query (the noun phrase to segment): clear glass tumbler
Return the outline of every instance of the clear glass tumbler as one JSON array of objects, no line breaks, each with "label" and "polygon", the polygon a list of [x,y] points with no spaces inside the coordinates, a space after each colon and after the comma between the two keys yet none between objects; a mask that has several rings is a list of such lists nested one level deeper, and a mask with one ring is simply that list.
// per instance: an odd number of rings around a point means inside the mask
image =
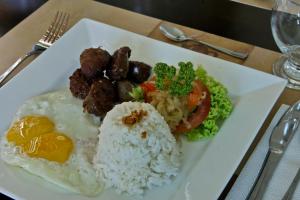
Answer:
[{"label": "clear glass tumbler", "polygon": [[275,0],[275,3],[272,12],[271,24],[272,32],[275,41],[277,45],[281,51],[284,55],[278,60],[273,64],[273,73],[279,76],[288,80],[288,84],[287,87],[300,90],[300,0]]}]

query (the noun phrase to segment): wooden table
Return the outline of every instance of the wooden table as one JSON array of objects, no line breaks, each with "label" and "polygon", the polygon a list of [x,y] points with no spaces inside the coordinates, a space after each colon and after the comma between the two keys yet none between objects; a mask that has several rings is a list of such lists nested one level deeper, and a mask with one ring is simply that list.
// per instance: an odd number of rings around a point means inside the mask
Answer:
[{"label": "wooden table", "polygon": [[[272,64],[279,58],[280,54],[269,50],[221,37],[197,30],[173,24],[172,25],[179,27],[184,30],[187,34],[193,35],[201,40],[229,48],[235,50],[245,51],[250,53],[249,57],[244,61],[219,53],[205,47],[189,43],[175,43],[165,38],[159,31],[159,25],[164,21],[153,18],[104,4],[87,0],[76,0],[68,1],[52,0],[49,1],[19,24],[0,39],[0,73],[2,73],[19,57],[31,49],[33,44],[38,40],[47,28],[57,10],[61,10],[69,12],[71,16],[69,23],[70,27],[83,18],[89,18],[118,27],[155,39],[169,43],[193,49],[197,51],[218,57],[222,59],[241,64],[264,72],[271,73],[272,69]],[[249,155],[258,142],[275,113],[281,104],[291,104],[300,99],[300,91],[285,89],[274,106],[259,132],[251,147],[241,163],[235,174],[238,174]]]},{"label": "wooden table", "polygon": [[261,8],[270,10],[270,8],[271,10],[273,5],[275,1],[276,0],[230,0],[233,1],[240,3],[249,5],[254,6]]}]

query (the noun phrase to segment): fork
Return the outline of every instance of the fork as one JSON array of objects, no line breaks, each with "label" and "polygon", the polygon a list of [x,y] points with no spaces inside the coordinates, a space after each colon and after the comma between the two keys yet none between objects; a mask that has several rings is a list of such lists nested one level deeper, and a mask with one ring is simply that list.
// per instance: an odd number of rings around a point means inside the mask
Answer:
[{"label": "fork", "polygon": [[29,57],[33,55],[39,54],[41,53],[52,45],[56,40],[60,38],[65,31],[69,18],[70,15],[67,13],[58,11],[55,15],[54,19],[53,20],[45,33],[42,37],[37,43],[33,45],[32,50],[27,53],[21,57],[4,72],[0,77],[0,87],[2,86],[4,81],[8,76],[10,74],[25,60]]}]

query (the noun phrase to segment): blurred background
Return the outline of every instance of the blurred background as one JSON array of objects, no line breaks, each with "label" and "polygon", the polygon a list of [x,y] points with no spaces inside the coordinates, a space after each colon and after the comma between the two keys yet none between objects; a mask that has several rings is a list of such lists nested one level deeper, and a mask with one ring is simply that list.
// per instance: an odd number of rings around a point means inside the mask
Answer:
[{"label": "blurred background", "polygon": [[[161,0],[157,1],[151,0],[96,0],[105,3],[158,18],[194,28],[236,40],[237,40],[272,50],[279,51],[273,40],[270,24],[271,10],[260,7],[252,6],[234,1],[226,0]],[[0,37],[41,6],[48,1],[44,0],[0,0]]]},{"label": "blurred background", "polygon": [[[271,11],[265,8],[252,6],[227,0],[162,0],[158,1],[148,0],[98,0],[98,1],[144,14],[201,30],[236,40],[237,40],[272,50],[279,51],[272,38],[270,23]],[[44,4],[48,0],[0,0],[0,37],[37,9]]]},{"label": "blurred background", "polygon": [[0,36],[4,35],[7,32],[21,21],[30,14],[37,9],[43,4],[47,1],[45,0],[0,0]]}]

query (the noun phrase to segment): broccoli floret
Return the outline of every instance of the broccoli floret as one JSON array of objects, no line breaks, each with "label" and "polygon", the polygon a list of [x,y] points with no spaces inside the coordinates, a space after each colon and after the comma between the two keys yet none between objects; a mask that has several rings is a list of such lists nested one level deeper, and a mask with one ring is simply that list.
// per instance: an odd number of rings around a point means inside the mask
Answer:
[{"label": "broccoli floret", "polygon": [[160,90],[164,90],[168,89],[169,85],[172,81],[174,77],[176,74],[176,68],[172,66],[168,66],[167,64],[163,63],[157,63],[154,68],[154,72],[156,76],[156,83],[155,81],[156,88],[158,88]]},{"label": "broccoli floret", "polygon": [[191,62],[183,63],[185,62],[181,62],[178,64],[180,68],[178,74],[178,75],[174,81],[172,83],[170,87],[170,91],[171,95],[178,96],[183,96],[189,94],[192,90],[193,87],[192,84],[195,78],[195,72],[193,68],[193,64]]},{"label": "broccoli floret", "polygon": [[191,62],[183,63],[185,62],[181,62],[178,64],[180,68],[178,73],[176,76],[176,68],[172,66],[168,66],[167,64],[163,63],[157,63],[154,68],[154,72],[156,75],[156,87],[160,90],[170,90],[170,94],[174,96],[182,96],[186,95],[191,91],[193,87],[192,84],[195,78],[195,72],[193,68],[193,64]]}]

